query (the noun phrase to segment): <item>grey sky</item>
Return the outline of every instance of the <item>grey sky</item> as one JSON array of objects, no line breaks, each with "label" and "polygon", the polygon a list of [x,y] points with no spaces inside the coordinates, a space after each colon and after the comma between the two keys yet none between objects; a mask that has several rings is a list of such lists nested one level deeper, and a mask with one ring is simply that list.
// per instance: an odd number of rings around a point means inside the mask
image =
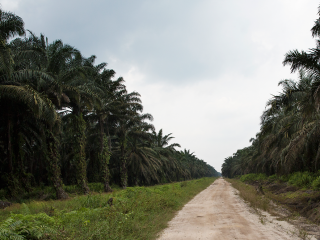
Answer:
[{"label": "grey sky", "polygon": [[26,28],[37,34],[43,33],[52,41],[58,38],[79,49],[86,56],[97,55],[97,63],[105,62],[121,76],[125,78],[129,91],[137,91],[141,93],[145,111],[151,113],[155,119],[154,124],[157,129],[163,128],[165,133],[173,133],[175,142],[181,143],[182,147],[194,151],[197,156],[212,165],[219,171],[223,160],[238,149],[249,145],[249,139],[259,131],[260,116],[268,99],[279,90],[276,83],[287,78],[296,78],[295,74],[290,74],[289,67],[283,67],[282,63],[285,53],[293,49],[306,50],[315,46],[310,31],[317,16],[319,1],[313,0],[271,0],[267,1],[257,0],[160,0],[156,1],[144,0],[97,1],[63,0],[0,0],[3,10],[16,13],[24,19]]}]

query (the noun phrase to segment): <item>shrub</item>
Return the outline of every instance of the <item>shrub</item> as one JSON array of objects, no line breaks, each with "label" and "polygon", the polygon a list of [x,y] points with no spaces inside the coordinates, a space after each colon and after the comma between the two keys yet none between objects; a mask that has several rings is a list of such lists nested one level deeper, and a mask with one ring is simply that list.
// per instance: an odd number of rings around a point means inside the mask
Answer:
[{"label": "shrub", "polygon": [[310,187],[314,180],[315,180],[316,176],[312,173],[305,171],[307,172],[297,172],[292,174],[289,178],[288,183],[298,187]]},{"label": "shrub", "polygon": [[266,174],[261,174],[263,173],[257,174],[252,173],[250,174],[243,175],[240,177],[240,181],[245,182],[259,181],[266,180],[267,178]]},{"label": "shrub", "polygon": [[279,178],[280,181],[283,182],[288,182],[292,174],[287,174],[289,175],[281,175]]},{"label": "shrub", "polygon": [[104,192],[104,187],[102,183],[98,182],[99,183],[88,183],[88,185],[91,191],[98,192]]},{"label": "shrub", "polygon": [[316,190],[319,190],[320,188],[320,176],[316,178],[312,183],[312,188]]},{"label": "shrub", "polygon": [[269,176],[268,179],[269,180],[277,180],[278,178],[278,176],[274,174],[274,175]]}]

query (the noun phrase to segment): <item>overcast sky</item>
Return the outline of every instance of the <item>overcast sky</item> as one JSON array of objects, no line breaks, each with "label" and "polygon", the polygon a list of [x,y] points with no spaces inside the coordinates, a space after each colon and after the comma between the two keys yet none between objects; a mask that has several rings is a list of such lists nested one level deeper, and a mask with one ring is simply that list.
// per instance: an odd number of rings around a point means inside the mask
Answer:
[{"label": "overcast sky", "polygon": [[119,0],[115,1],[105,0],[54,0],[0,0],[3,10],[13,12],[23,18],[26,28],[38,35],[43,32],[51,42],[58,39],[77,48],[87,57],[97,55],[97,63],[107,62],[110,69],[114,69],[118,76],[124,76],[129,91],[136,91],[141,94],[145,112],[151,113],[154,117],[154,124],[157,131],[162,128],[165,134],[173,133],[175,142],[180,143],[182,147],[193,151],[197,157],[209,163],[219,171],[225,158],[232,155],[236,150],[250,145],[249,140],[259,131],[261,114],[265,107],[266,101],[280,90],[277,85],[281,79],[296,79],[297,74],[290,74],[290,68],[282,65],[285,53],[292,49],[306,50],[315,46],[315,41],[311,36],[310,30],[318,16],[317,14],[320,1],[312,0],[171,0]]}]

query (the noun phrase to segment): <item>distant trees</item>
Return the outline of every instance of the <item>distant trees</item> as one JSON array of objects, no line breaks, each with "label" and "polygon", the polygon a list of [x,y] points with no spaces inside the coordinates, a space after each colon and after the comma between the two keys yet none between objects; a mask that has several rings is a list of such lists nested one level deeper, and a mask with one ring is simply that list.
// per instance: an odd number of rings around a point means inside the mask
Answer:
[{"label": "distant trees", "polygon": [[[278,83],[282,88],[282,92],[272,97],[267,103],[266,109],[261,116],[261,127],[250,147],[238,151],[232,157],[226,158],[222,168],[222,175],[229,177],[249,173],[286,174],[298,171],[308,171],[315,172],[320,169],[320,111],[319,113],[320,101],[320,41],[318,38],[316,48],[311,49],[307,52],[303,51],[294,50],[287,53],[283,62],[284,65],[290,65],[292,73],[298,71],[298,81],[285,80]],[[313,37],[320,37],[320,17],[311,30]]]},{"label": "distant trees", "polygon": [[[32,191],[33,187],[41,185],[53,185],[58,199],[68,198],[62,184],[76,184],[86,195],[89,191],[88,182],[103,182],[105,192],[111,191],[111,183],[119,184],[124,188],[131,185],[145,185],[217,175],[215,169],[188,152],[178,152],[174,147],[181,147],[177,143],[169,145],[169,141],[173,138],[170,134],[163,136],[161,129],[158,134],[151,123],[153,116],[144,112],[139,93],[135,92],[128,92],[122,78],[114,79],[115,71],[106,68],[107,63],[95,64],[95,55],[85,59],[79,50],[58,40],[51,42],[43,35],[37,36],[31,32],[25,35],[24,24],[20,17],[0,9],[0,110],[0,188],[6,189],[8,197],[14,197],[24,192]],[[15,36],[21,36],[11,40]]]}]

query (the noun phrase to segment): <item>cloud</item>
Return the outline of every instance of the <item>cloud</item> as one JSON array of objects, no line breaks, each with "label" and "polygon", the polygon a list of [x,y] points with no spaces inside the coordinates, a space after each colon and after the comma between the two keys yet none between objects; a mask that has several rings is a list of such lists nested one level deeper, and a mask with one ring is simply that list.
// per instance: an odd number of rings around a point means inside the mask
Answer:
[{"label": "cloud", "polygon": [[1,7],[7,11],[9,10],[9,11],[13,12],[17,9],[18,9],[20,1],[21,0],[2,0],[1,5]]}]

